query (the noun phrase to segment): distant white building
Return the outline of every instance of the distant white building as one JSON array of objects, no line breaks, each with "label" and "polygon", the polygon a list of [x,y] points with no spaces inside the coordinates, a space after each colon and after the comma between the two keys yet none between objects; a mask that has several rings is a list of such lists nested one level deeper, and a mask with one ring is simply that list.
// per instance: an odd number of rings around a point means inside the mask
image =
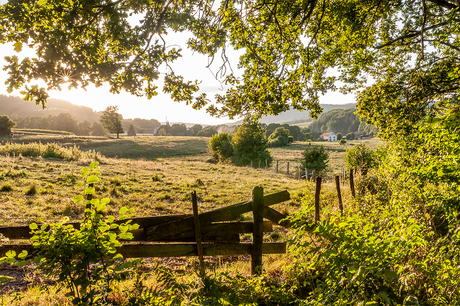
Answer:
[{"label": "distant white building", "polygon": [[324,133],[319,136],[321,138],[330,142],[336,142],[337,140],[337,135],[335,133],[331,132],[332,133]]}]

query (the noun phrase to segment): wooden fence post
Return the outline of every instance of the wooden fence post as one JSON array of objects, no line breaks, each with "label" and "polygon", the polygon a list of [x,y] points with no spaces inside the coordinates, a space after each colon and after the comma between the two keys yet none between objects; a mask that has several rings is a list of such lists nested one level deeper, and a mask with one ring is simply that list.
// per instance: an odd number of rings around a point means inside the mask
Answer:
[{"label": "wooden fence post", "polygon": [[251,169],[253,166],[253,162],[251,160],[250,165]]},{"label": "wooden fence post", "polygon": [[200,271],[201,275],[204,275],[205,271],[203,253],[201,232],[200,219],[199,221],[198,207],[197,202],[196,191],[193,191],[191,195],[192,199],[192,204],[194,220],[195,235],[197,248],[197,252],[199,257],[200,267]]},{"label": "wooden fence post", "polygon": [[316,179],[316,183],[315,200],[315,224],[317,224],[320,220],[320,201],[321,183],[321,177],[317,177]]},{"label": "wooden fence post", "polygon": [[289,162],[287,162],[287,173],[289,176]]},{"label": "wooden fence post", "polygon": [[279,168],[278,169],[279,163],[279,162],[277,159],[276,164],[276,171],[278,174],[278,170]]},{"label": "wooden fence post", "polygon": [[316,182],[316,172],[314,169],[312,172],[312,178],[313,182]]},{"label": "wooden fence post", "polygon": [[254,275],[260,275],[262,271],[262,254],[263,232],[263,218],[262,214],[263,204],[263,187],[254,187],[252,194],[253,208],[253,237],[251,257],[251,273]]},{"label": "wooden fence post", "polygon": [[301,173],[301,167],[299,164],[298,168],[299,180],[303,179],[300,177],[302,176]]},{"label": "wooden fence post", "polygon": [[268,160],[266,159],[265,161],[266,169],[268,169]]},{"label": "wooden fence post", "polygon": [[339,206],[340,212],[341,210],[341,215],[343,215],[343,207],[341,194],[340,185],[340,180],[338,174],[336,177],[335,175],[335,180],[336,184],[337,194]]},{"label": "wooden fence post", "polygon": [[353,173],[353,169],[350,169],[349,175],[350,185],[351,193],[353,198],[357,197],[356,196],[355,193],[354,182]]},{"label": "wooden fence post", "polygon": [[259,158],[259,164],[258,168],[262,167],[261,166],[261,160]]}]

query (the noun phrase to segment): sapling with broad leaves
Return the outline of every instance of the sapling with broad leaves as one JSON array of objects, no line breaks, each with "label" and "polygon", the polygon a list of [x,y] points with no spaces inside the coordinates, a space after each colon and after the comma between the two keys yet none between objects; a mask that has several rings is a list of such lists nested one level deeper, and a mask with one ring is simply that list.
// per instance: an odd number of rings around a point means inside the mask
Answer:
[{"label": "sapling with broad leaves", "polygon": [[[76,204],[85,205],[84,218],[79,228],[67,223],[70,218],[64,217],[61,222],[38,225],[33,222],[30,226],[33,235],[31,240],[35,249],[33,256],[33,262],[38,265],[39,270],[45,272],[47,276],[57,277],[60,285],[68,290],[66,294],[75,305],[111,305],[110,295],[114,290],[114,284],[124,279],[129,275],[140,260],[123,261],[123,256],[117,252],[117,248],[122,246],[118,239],[129,240],[133,238],[131,231],[139,228],[138,224],[131,224],[131,219],[123,223],[115,222],[115,216],[103,214],[110,200],[107,198],[99,199],[95,197],[95,188],[91,185],[98,182],[100,173],[97,162],[91,162],[90,167],[82,168],[81,173],[84,181],[79,183],[75,188],[83,188],[87,199],[82,195],[76,196],[73,200]],[[124,220],[134,211],[123,206],[119,211],[119,220]],[[10,252],[0,260],[13,264],[17,262],[15,258],[16,254]],[[18,264],[26,264],[27,251],[18,256],[23,260]]]}]

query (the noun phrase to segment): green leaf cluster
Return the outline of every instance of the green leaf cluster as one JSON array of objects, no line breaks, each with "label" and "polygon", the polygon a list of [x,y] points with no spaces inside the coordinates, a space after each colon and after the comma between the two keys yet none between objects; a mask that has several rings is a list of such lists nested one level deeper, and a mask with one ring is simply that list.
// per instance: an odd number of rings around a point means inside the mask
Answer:
[{"label": "green leaf cluster", "polygon": [[[84,195],[77,195],[72,201],[78,205],[85,205],[85,217],[78,227],[66,223],[70,220],[66,217],[58,223],[45,224],[39,225],[33,222],[30,226],[33,235],[31,239],[34,247],[33,261],[41,271],[45,272],[47,276],[56,276],[60,284],[68,290],[66,294],[75,305],[107,305],[112,302],[108,299],[114,288],[115,283],[127,278],[140,261],[119,261],[124,258],[117,250],[121,245],[120,240],[131,240],[133,236],[132,231],[140,227],[136,224],[132,224],[130,220],[123,222],[133,211],[125,207],[120,208],[118,222],[114,216],[104,214],[110,201],[108,198],[99,199],[95,197],[95,189],[93,185],[99,182],[99,171],[98,162],[92,162],[89,167],[81,169],[82,181],[75,188],[84,189]],[[29,261],[16,262],[15,252],[9,252],[6,257],[0,260],[10,263],[23,264]],[[18,256],[21,260],[26,258],[28,254],[23,252]]]},{"label": "green leaf cluster", "polygon": [[300,161],[303,169],[307,168],[309,172],[313,170],[319,175],[323,172],[327,170],[328,164],[329,154],[323,145],[317,146],[319,145],[312,145],[314,146],[308,145],[302,153],[302,160]]}]

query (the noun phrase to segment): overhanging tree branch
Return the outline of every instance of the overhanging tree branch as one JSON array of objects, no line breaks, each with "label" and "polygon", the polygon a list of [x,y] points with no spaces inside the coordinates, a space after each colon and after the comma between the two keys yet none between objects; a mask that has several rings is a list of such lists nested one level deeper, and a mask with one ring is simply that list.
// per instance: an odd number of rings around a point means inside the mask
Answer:
[{"label": "overhanging tree branch", "polygon": [[454,4],[454,3],[442,0],[426,0],[428,1],[436,4],[442,7],[452,10],[458,8],[459,6]]},{"label": "overhanging tree branch", "polygon": [[[415,31],[410,34],[403,35],[389,41],[383,44],[375,46],[374,49],[381,49],[391,45],[401,40],[403,40],[419,36],[422,34],[422,30],[418,30],[420,31]],[[424,28],[423,31],[424,32],[443,26],[447,24],[447,22],[443,22],[429,27]]]}]

